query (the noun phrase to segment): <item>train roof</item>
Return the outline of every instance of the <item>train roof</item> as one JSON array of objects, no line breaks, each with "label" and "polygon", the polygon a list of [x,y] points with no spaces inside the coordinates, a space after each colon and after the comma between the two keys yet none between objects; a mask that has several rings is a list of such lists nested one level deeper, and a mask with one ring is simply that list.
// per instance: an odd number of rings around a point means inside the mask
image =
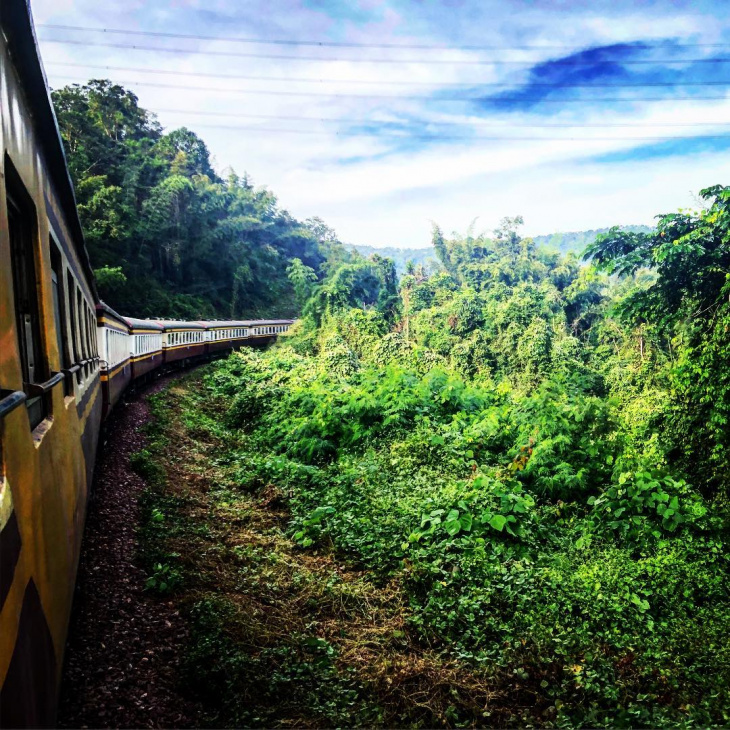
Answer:
[{"label": "train roof", "polygon": [[291,324],[294,320],[211,320],[199,322],[208,329],[239,327],[247,327],[268,325],[281,324]]},{"label": "train roof", "polygon": [[144,329],[148,329],[162,332],[164,329],[162,325],[158,322],[153,320],[149,320],[130,317],[123,317],[132,330]]},{"label": "train roof", "polygon": [[114,320],[116,324],[120,324],[124,327],[128,327],[129,323],[127,319],[119,314],[103,301],[98,301],[96,304],[97,317],[101,315]]},{"label": "train roof", "polygon": [[33,123],[37,132],[37,138],[56,193],[63,208],[65,219],[72,236],[74,245],[94,296],[98,300],[95,280],[84,241],[84,237],[78,213],[74,189],[70,176],[63,144],[52,102],[50,92],[42,62],[33,24],[29,0],[1,0],[0,27],[7,41],[14,68],[26,93],[26,99],[33,116]]},{"label": "train roof", "polygon": [[205,329],[205,327],[202,323],[194,321],[185,321],[161,319],[159,320],[151,320],[160,326],[164,331],[173,330],[190,330]]}]

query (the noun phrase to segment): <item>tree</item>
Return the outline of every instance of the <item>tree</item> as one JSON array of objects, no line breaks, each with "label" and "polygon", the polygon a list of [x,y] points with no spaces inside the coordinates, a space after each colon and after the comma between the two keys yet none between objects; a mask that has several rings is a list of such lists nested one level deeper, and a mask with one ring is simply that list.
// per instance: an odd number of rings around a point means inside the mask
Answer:
[{"label": "tree", "polygon": [[224,181],[214,172],[206,142],[185,127],[164,133],[152,114],[140,107],[136,96],[124,88],[103,80],[94,80],[85,85],[67,86],[52,93],[77,195],[80,216],[92,265],[101,270],[121,268],[127,280],[105,279],[104,294],[113,308],[136,315],[203,317],[283,316],[296,314],[306,294],[300,291],[298,296],[285,270],[295,258],[320,277],[354,258],[339,242],[335,232],[318,218],[301,223],[281,208],[273,192],[253,185],[248,176],[229,171]]},{"label": "tree", "polygon": [[309,298],[313,290],[313,286],[317,279],[316,272],[311,268],[303,264],[300,259],[294,257],[287,269],[287,275],[294,288],[296,298],[299,305],[303,306]]}]

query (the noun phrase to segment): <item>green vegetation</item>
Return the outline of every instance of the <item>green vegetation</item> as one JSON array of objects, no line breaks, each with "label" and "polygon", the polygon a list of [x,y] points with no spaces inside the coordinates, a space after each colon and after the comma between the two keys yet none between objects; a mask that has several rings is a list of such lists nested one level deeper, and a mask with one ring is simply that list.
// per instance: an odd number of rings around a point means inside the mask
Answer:
[{"label": "green vegetation", "polygon": [[[433,246],[415,249],[392,247],[377,247],[357,244],[350,246],[353,250],[366,257],[376,253],[393,260],[399,275],[406,273],[413,273],[409,268],[423,267],[427,270],[439,266]],[[569,253],[580,254],[601,235],[609,232],[608,228],[583,231],[534,236],[533,241],[536,245],[557,251],[564,255]],[[651,229],[646,226],[622,226],[621,231],[640,233],[650,233]]]},{"label": "green vegetation", "polygon": [[[341,698],[368,697],[356,722],[411,725],[528,724],[571,726],[725,725],[730,721],[730,557],[728,546],[728,328],[730,324],[730,187],[704,190],[705,211],[664,216],[653,233],[610,230],[590,246],[591,267],[541,248],[518,235],[519,220],[506,220],[492,237],[447,238],[435,227],[433,244],[442,267],[430,276],[420,269],[402,278],[397,298],[386,261],[337,268],[313,288],[299,325],[270,352],[242,352],[212,367],[203,396],[224,408],[221,452],[234,494],[257,496],[274,490],[283,513],[276,532],[305,559],[334,561],[364,584],[394,592],[403,645],[376,644],[377,654],[395,668],[403,657],[426,651],[444,683],[454,665],[471,679],[453,682],[450,700],[444,707],[433,685],[419,709],[402,696],[394,710],[376,678],[347,662],[358,681]],[[300,607],[312,616],[312,636],[342,652],[341,640],[317,620],[317,600]],[[393,687],[405,681],[394,668],[389,675]],[[338,723],[335,715],[321,715],[319,722]]]},{"label": "green vegetation", "polygon": [[94,80],[83,86],[75,84],[53,91],[53,100],[77,196],[79,213],[101,297],[122,313],[137,316],[177,316],[181,318],[263,316],[292,316],[298,308],[286,270],[295,258],[323,277],[325,261],[351,258],[319,218],[300,223],[279,207],[274,194],[263,188],[255,188],[247,177],[230,172],[224,180],[214,172],[206,145],[195,133],[183,128],[164,133],[152,114],[138,106],[136,95],[106,80]]}]

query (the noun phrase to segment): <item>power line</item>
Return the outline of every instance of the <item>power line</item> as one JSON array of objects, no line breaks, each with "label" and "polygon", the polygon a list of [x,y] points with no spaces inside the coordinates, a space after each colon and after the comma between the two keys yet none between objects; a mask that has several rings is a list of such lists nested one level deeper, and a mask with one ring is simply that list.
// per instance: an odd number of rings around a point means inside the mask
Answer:
[{"label": "power line", "polygon": [[[534,129],[551,128],[572,129],[595,128],[648,128],[679,127],[683,128],[704,127],[717,127],[730,126],[730,122],[661,122],[648,124],[634,123],[608,123],[604,124],[588,123],[576,124],[554,123],[544,123],[538,124],[503,122],[491,122],[484,120],[474,120],[470,122],[447,122],[424,120],[418,120],[414,123],[432,126],[462,127],[483,126],[501,128],[527,128]],[[411,120],[401,121],[377,120],[361,118],[321,117],[286,115],[246,114],[178,109],[164,109],[156,109],[155,114],[164,113],[247,119],[255,119],[271,121],[289,121],[327,123],[397,125],[414,124]]]},{"label": "power line", "polygon": [[[191,49],[171,48],[99,42],[93,42],[43,38],[42,42],[89,47],[99,47],[167,53],[205,55],[209,56],[292,61],[314,61],[392,64],[467,65],[507,65],[534,66],[536,61],[456,59],[451,60],[435,59],[389,59],[381,58],[300,56]],[[730,63],[730,57],[724,58],[660,59],[648,60],[621,60],[620,65],[669,65],[694,63],[711,64],[721,64]],[[547,61],[553,65],[576,67],[591,66],[600,61],[580,61],[572,59],[558,59]]]},{"label": "power line", "polygon": [[[167,38],[269,45],[350,48],[363,48],[405,50],[443,50],[466,51],[505,50],[546,50],[576,48],[576,44],[525,45],[519,46],[487,45],[465,45],[453,46],[445,44],[407,44],[385,43],[344,42],[313,40],[269,39],[216,36],[110,28],[97,28],[81,26],[41,23],[38,27],[51,29],[138,36]],[[726,43],[682,43],[680,47],[727,47]],[[639,48],[660,45],[641,42]]]},{"label": "power line", "polygon": [[617,137],[559,137],[537,136],[504,136],[424,134],[376,132],[347,131],[306,130],[299,128],[278,128],[256,125],[222,125],[202,123],[195,126],[206,128],[223,129],[235,131],[247,131],[270,134],[290,134],[344,137],[368,137],[407,140],[442,141],[456,141],[535,142],[567,142],[646,141],[650,142],[700,140],[726,140],[730,143],[730,134],[704,135],[664,135]]},{"label": "power line", "polygon": [[[518,96],[486,99],[482,96],[439,96],[392,94],[353,94],[337,92],[324,92],[229,88],[219,88],[204,86],[178,85],[131,80],[123,80],[116,83],[153,88],[163,88],[184,91],[199,91],[230,94],[232,93],[257,95],[332,98],[409,100],[448,101],[466,102],[472,101],[552,103],[603,103],[667,101],[667,97],[660,96],[648,97],[607,97],[559,99]],[[724,96],[671,96],[670,101],[723,101],[730,97]],[[63,76],[65,78],[77,81],[89,81],[86,77]]]},{"label": "power line", "polygon": [[[332,83],[352,84],[374,86],[427,86],[436,89],[446,86],[461,87],[475,86],[497,88],[510,88],[516,84],[508,82],[435,82],[413,81],[394,81],[384,80],[372,81],[360,79],[312,78],[280,76],[238,75],[180,71],[160,69],[60,62],[48,62],[48,66],[79,68],[96,68],[106,70],[150,74],[170,75],[174,76],[275,82],[310,83],[318,84]],[[657,88],[663,87],[672,88],[679,86],[695,87],[710,86],[730,86],[730,79],[722,81],[694,81],[606,84],[596,83],[557,83],[529,82],[530,87],[549,88]]]}]

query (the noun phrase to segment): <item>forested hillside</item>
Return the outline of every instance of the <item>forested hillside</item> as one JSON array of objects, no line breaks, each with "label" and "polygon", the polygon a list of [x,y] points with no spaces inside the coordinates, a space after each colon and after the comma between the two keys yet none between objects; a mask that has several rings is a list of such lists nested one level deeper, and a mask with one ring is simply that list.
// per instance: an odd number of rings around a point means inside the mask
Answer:
[{"label": "forested hillside", "polygon": [[[665,215],[651,234],[611,230],[590,245],[590,266],[521,238],[517,220],[506,219],[493,236],[446,237],[435,227],[432,240],[441,268],[432,274],[417,266],[397,283],[391,261],[352,262],[333,268],[322,282],[303,277],[304,315],[290,333],[268,352],[243,351],[216,365],[180,404],[188,433],[216,445],[217,485],[206,492],[206,509],[158,494],[156,504],[173,522],[150,523],[156,570],[177,576],[175,590],[193,622],[191,689],[216,725],[551,726],[725,726],[730,720],[730,555],[728,542],[730,470],[730,187],[705,189],[706,210]],[[189,547],[179,547],[182,515]],[[215,562],[200,558],[216,544]]]},{"label": "forested hillside", "polygon": [[[379,248],[366,245],[355,244],[350,247],[364,256],[369,256],[376,252],[393,260],[399,274],[405,273],[410,261],[415,266],[421,265],[428,267],[437,264],[436,256],[433,246],[415,249],[400,248],[391,246]],[[536,245],[559,251],[562,254],[573,253],[581,255],[588,245],[592,244],[598,236],[609,232],[608,227],[583,231],[534,236],[533,240]],[[623,226],[619,229],[627,232],[650,233],[651,229],[647,226]]]},{"label": "forested hillside", "polygon": [[286,270],[296,258],[322,276],[325,259],[338,260],[350,257],[324,223],[316,218],[300,223],[279,207],[275,195],[231,171],[223,179],[213,170],[205,141],[185,128],[164,132],[151,113],[139,107],[135,94],[108,81],[94,80],[83,86],[69,86],[53,91],[53,99],[75,189],[87,245],[102,299],[122,313],[137,316],[178,316],[183,318],[260,316],[271,317],[295,315],[298,304]]}]

